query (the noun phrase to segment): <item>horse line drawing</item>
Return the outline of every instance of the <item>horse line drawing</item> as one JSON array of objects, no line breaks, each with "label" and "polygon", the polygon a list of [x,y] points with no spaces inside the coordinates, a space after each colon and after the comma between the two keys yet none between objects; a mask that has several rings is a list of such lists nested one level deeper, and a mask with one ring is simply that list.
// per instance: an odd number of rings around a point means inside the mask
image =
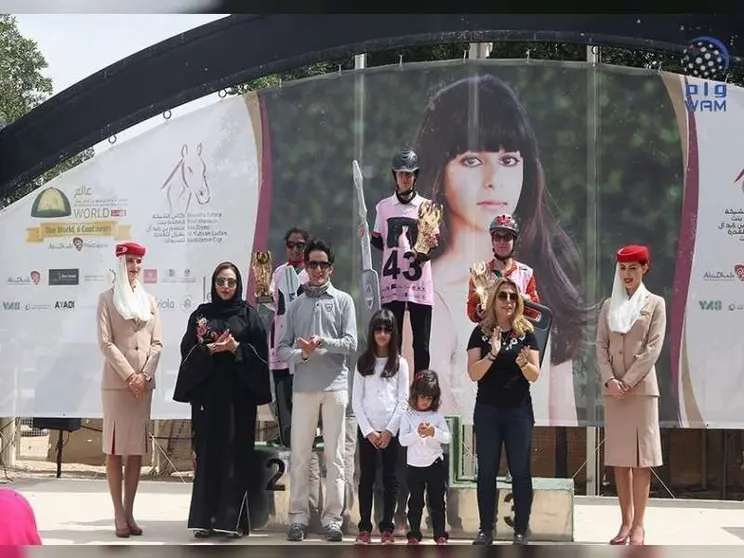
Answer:
[{"label": "horse line drawing", "polygon": [[185,143],[181,149],[181,158],[172,171],[160,189],[165,190],[169,208],[169,217],[181,214],[186,215],[191,205],[192,198],[196,198],[197,204],[202,205],[209,203],[211,195],[207,177],[207,167],[202,157],[202,143],[198,143],[195,151],[190,151]]}]

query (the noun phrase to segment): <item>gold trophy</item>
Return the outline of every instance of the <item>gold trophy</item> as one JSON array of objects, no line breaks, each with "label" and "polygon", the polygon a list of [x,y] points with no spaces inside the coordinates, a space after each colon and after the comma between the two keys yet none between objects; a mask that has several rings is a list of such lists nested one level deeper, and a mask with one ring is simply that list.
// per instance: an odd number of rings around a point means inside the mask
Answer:
[{"label": "gold trophy", "polygon": [[496,282],[485,261],[479,261],[470,266],[470,276],[475,287],[475,291],[480,300],[480,308],[484,311],[487,307],[488,296],[491,288]]},{"label": "gold trophy", "polygon": [[255,296],[257,304],[265,304],[273,302],[273,298],[270,292],[270,287],[273,269],[271,252],[267,251],[255,251],[252,255],[252,260],[251,264],[254,275],[255,287]]},{"label": "gold trophy", "polygon": [[437,240],[435,235],[435,231],[442,219],[443,213],[443,206],[430,201],[425,201],[420,205],[418,213],[418,230],[416,242],[413,249],[417,253],[427,255],[437,244]]}]

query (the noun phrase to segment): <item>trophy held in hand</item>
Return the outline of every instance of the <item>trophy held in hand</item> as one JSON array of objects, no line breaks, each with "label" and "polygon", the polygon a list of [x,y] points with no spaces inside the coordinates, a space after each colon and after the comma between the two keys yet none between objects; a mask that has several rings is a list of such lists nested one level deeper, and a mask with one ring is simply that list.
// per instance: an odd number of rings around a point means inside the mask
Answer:
[{"label": "trophy held in hand", "polygon": [[480,261],[471,265],[470,270],[470,276],[475,288],[475,292],[479,297],[481,311],[485,310],[487,306],[488,297],[490,289],[495,285],[495,280],[485,261]]},{"label": "trophy held in hand", "polygon": [[268,328],[274,316],[274,309],[266,305],[273,305],[273,297],[270,288],[273,269],[271,252],[267,251],[255,251],[252,255],[251,265],[254,277],[256,310]]},{"label": "trophy held in hand", "polygon": [[413,249],[417,254],[427,255],[437,245],[437,241],[435,232],[441,222],[443,214],[443,210],[442,205],[427,200],[420,205],[418,213],[417,236]]}]

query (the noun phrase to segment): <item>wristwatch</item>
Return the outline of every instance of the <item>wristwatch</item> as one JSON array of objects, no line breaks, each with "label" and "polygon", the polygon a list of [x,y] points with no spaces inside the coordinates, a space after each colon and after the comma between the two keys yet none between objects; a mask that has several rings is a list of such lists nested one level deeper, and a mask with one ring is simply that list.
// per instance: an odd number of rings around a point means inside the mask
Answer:
[{"label": "wristwatch", "polygon": [[146,382],[148,382],[148,383],[152,381],[152,377],[148,374],[143,372],[143,376],[144,376]]}]

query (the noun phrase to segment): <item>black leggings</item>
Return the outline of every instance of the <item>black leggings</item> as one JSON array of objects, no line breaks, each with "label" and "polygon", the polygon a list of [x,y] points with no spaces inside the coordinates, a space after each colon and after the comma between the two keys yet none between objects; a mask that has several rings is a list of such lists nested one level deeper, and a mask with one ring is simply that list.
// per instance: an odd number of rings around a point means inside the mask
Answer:
[{"label": "black leggings", "polygon": [[430,341],[432,310],[432,306],[401,301],[394,301],[381,305],[385,308],[389,310],[394,314],[397,324],[399,332],[399,349],[402,349],[402,335],[405,310],[408,309],[412,333],[412,344],[414,360],[414,369],[413,373],[428,369],[430,362],[429,346]]}]

